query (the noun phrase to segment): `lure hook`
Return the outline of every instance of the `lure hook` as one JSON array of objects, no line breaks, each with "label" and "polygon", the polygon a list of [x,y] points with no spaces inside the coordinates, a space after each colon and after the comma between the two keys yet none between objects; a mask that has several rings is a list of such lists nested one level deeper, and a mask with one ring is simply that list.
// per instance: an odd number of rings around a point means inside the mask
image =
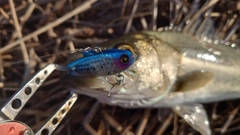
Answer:
[{"label": "lure hook", "polygon": [[111,92],[114,87],[121,84],[124,80],[124,75],[123,75],[119,73],[115,75],[116,82],[115,83],[111,83],[106,76],[106,78],[105,78],[108,83],[112,85],[113,86],[109,89],[108,94],[107,96],[110,97],[111,96]]},{"label": "lure hook", "polygon": [[102,51],[103,50],[99,47],[94,47],[94,51],[98,53],[101,53]]},{"label": "lure hook", "polygon": [[99,47],[98,47],[90,48],[92,47],[88,47],[83,50],[87,52],[90,51],[94,51],[98,53],[101,53],[102,51],[103,50]]}]

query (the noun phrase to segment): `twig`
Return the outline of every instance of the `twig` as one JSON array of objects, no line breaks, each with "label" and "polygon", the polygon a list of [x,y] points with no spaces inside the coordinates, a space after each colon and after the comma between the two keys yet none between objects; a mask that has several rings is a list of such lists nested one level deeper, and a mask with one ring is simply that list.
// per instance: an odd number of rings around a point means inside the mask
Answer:
[{"label": "twig", "polygon": [[[29,64],[29,58],[25,43],[24,42],[23,40],[21,43],[20,41],[20,47],[22,51],[24,64],[25,64],[25,69],[23,77],[23,82],[21,83],[25,83],[27,80],[30,74],[29,70],[30,68],[28,64]],[[13,19],[15,28],[17,33],[17,35],[19,39],[22,38],[21,27],[19,24],[18,19],[15,8],[13,0],[9,0],[9,2],[11,9]]]},{"label": "twig", "polygon": [[86,129],[89,133],[93,135],[97,135],[98,134],[97,131],[92,128],[90,124],[89,124],[92,119],[96,113],[100,105],[101,104],[97,101],[93,106],[90,111],[85,118],[83,122],[83,124]]},{"label": "twig", "polygon": [[132,131],[130,131],[133,127],[129,125],[129,127],[128,125],[124,131],[123,131],[121,135],[127,135]]},{"label": "twig", "polygon": [[38,35],[43,33],[44,32],[45,32],[51,28],[52,28],[62,23],[73,16],[80,13],[85,11],[90,8],[92,4],[96,2],[98,0],[89,0],[87,1],[80,6],[73,10],[67,14],[58,19],[51,23],[46,25],[43,27],[27,35],[20,39],[19,39],[16,41],[7,45],[0,49],[0,53],[3,53],[16,46],[22,42],[23,42],[32,38]]},{"label": "twig", "polygon": [[174,127],[173,128],[173,135],[177,135],[178,127],[178,116],[175,112],[174,114],[174,119],[173,123]]},{"label": "twig", "polygon": [[136,131],[136,135],[140,135],[143,134],[145,128],[147,124],[149,117],[151,113],[151,109],[146,109],[144,113],[143,117]]},{"label": "twig", "polygon": [[29,18],[32,14],[36,6],[36,4],[35,3],[31,3],[31,4],[27,10],[25,14],[26,15],[24,15],[21,17],[20,18],[22,27],[23,25]]},{"label": "twig", "polygon": [[212,118],[214,120],[216,120],[218,117],[217,111],[218,105],[220,103],[215,103],[213,107]]},{"label": "twig", "polygon": [[152,30],[154,30],[154,32],[157,28],[157,24],[156,26],[157,21],[158,7],[158,0],[154,0],[153,3],[153,14],[152,18],[153,16],[152,20],[153,26],[152,25]]},{"label": "twig", "polygon": [[[5,77],[4,76],[4,72],[3,63],[3,59],[1,53],[0,56],[0,89],[4,87],[4,85],[3,81]],[[0,48],[1,46],[1,40],[0,42]],[[1,10],[1,9],[0,8],[0,10]]]},{"label": "twig", "polygon": [[108,122],[108,124],[112,127],[118,132],[122,132],[123,128],[121,124],[118,122],[111,116],[104,111],[103,110],[103,115],[104,119]]},{"label": "twig", "polygon": [[125,30],[124,33],[125,34],[129,32],[132,24],[133,18],[134,14],[135,15],[139,2],[139,0],[136,0],[133,7],[131,14],[131,16],[130,16]]},{"label": "twig", "polygon": [[[151,117],[151,119],[149,119],[149,121],[147,125],[146,126],[144,133],[145,135],[149,135],[152,134],[152,133],[156,127],[158,124],[159,126],[159,119],[158,121],[159,113],[156,113],[154,117]],[[150,114],[153,115],[153,114],[154,113]]]},{"label": "twig", "polygon": [[165,121],[161,127],[160,129],[159,127],[159,129],[156,133],[155,135],[162,135],[169,125],[170,125],[173,118],[173,113],[169,115],[169,116]]},{"label": "twig", "polygon": [[190,28],[191,30],[191,28],[194,24],[194,21],[195,23],[198,19],[199,21],[199,16],[200,16],[207,10],[215,5],[219,0],[214,0],[207,2],[203,7],[202,5],[202,9],[201,7],[196,14],[191,18],[193,19],[188,20],[188,26],[187,24],[183,30],[183,32],[187,32]]},{"label": "twig", "polygon": [[106,129],[105,124],[103,120],[100,120],[100,122],[98,126],[97,134],[100,135],[104,134],[104,132]]},{"label": "twig", "polygon": [[121,12],[121,16],[125,16],[124,15],[128,1],[129,0],[124,0],[123,3],[122,9]]},{"label": "twig", "polygon": [[228,119],[224,125],[221,130],[221,133],[224,134],[227,130],[233,120],[233,119],[237,113],[239,109],[239,107],[237,107],[232,113],[232,115],[231,113]]},{"label": "twig", "polygon": [[144,31],[145,30],[149,27],[148,26],[146,19],[143,17],[141,17],[141,23],[143,27]]},{"label": "twig", "polygon": [[13,20],[9,18],[9,15],[1,8],[0,7],[0,12],[5,19],[8,19],[9,23],[12,24],[13,24]]}]

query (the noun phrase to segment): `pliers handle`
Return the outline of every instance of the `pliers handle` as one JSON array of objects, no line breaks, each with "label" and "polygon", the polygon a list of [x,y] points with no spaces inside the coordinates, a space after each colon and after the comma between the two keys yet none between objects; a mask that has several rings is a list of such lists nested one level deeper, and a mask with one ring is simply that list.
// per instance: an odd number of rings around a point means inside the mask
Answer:
[{"label": "pliers handle", "polygon": [[[0,111],[0,134],[3,135],[11,133],[9,132],[14,133],[11,135],[17,135],[21,134],[25,135],[32,135],[34,134],[32,130],[25,124],[21,122],[13,120],[16,116],[22,109],[27,102],[41,85],[51,73],[55,70],[63,71],[64,72],[68,72],[68,70],[66,67],[55,64],[49,64],[41,70],[29,81],[8,100],[2,107]],[[65,102],[49,119],[35,134],[37,135],[46,134],[50,135],[60,123],[70,109],[77,99],[77,94],[73,92],[72,91],[70,96]]]}]

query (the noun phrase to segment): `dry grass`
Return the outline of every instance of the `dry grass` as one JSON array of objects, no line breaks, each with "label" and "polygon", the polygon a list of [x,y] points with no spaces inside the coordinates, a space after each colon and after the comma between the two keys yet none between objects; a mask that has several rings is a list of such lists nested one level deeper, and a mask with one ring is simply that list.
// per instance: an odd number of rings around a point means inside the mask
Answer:
[{"label": "dry grass", "polygon": [[[189,18],[185,20],[183,19],[190,15],[189,10],[194,2],[191,0],[183,0],[182,6],[175,8],[176,3],[167,1],[147,0],[104,0],[100,1],[90,0],[86,1],[80,0],[44,0],[34,1],[30,0],[26,1],[20,0],[0,0],[0,7],[0,95],[1,97],[0,102],[3,103],[17,90],[39,70],[48,63],[64,64],[70,52],[77,48],[81,48],[90,47],[102,42],[119,36],[129,32],[146,29],[155,30],[160,27],[170,26],[179,26],[192,35],[197,35],[205,30],[191,28],[186,24],[186,20],[199,21],[203,23],[205,18],[212,17],[216,31],[212,38],[219,39],[226,41],[234,41],[240,43],[239,38],[239,22],[240,22],[238,1],[233,1],[229,2],[213,0],[209,5],[202,6],[204,2],[200,4]],[[166,134],[180,135],[193,134],[198,134],[181,119],[169,109],[161,109],[162,122],[157,121],[158,116],[157,109],[126,109],[96,103],[96,108],[92,108],[97,100],[84,96],[80,95],[77,102],[55,132],[54,134],[72,135],[89,134],[81,124],[91,108],[99,113],[92,118],[90,123],[99,134],[123,134],[127,135],[140,134]],[[27,104],[26,106],[16,119],[25,122],[35,130],[45,121],[64,100],[69,90],[60,85],[59,79],[62,74],[55,72],[44,84]],[[237,134],[240,129],[239,107],[238,100],[224,102],[207,104],[205,106],[208,112],[211,126],[213,134]],[[207,10],[211,14],[208,16],[204,16]]]}]

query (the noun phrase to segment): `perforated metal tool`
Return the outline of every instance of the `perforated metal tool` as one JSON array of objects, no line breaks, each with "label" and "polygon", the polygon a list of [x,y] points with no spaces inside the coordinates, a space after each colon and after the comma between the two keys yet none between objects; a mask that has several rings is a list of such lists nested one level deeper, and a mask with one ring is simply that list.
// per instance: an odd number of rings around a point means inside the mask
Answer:
[{"label": "perforated metal tool", "polygon": [[34,133],[30,127],[22,122],[14,120],[17,115],[21,110],[27,102],[33,95],[51,73],[55,70],[66,72],[69,70],[66,67],[54,64],[49,64],[35,75],[32,79],[28,82],[9,99],[1,109],[0,114],[0,134],[3,135],[49,135],[53,133],[53,132],[68,112],[77,99],[77,94],[73,92],[71,92],[70,96],[61,107],[59,107],[56,111],[40,129],[35,133]]}]

